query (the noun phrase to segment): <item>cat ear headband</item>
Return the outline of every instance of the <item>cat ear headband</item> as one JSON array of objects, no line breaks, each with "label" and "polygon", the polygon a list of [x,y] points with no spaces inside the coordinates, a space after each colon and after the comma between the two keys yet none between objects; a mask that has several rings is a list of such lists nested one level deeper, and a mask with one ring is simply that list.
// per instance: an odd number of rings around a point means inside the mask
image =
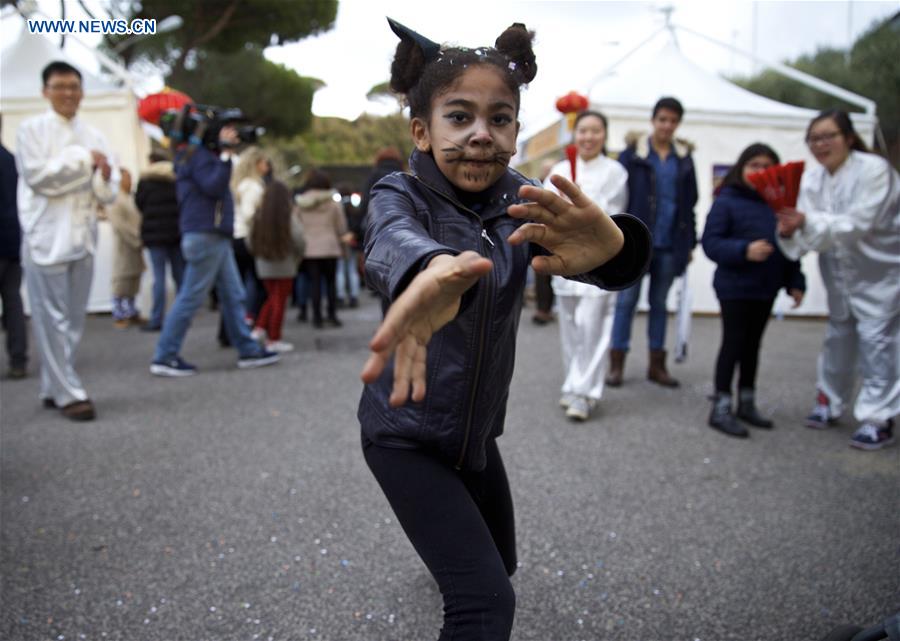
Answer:
[{"label": "cat ear headband", "polygon": [[422,51],[426,62],[430,62],[438,58],[440,54],[440,45],[434,42],[392,19],[387,17],[387,19],[392,30],[401,40],[407,41],[411,41],[417,45]]}]

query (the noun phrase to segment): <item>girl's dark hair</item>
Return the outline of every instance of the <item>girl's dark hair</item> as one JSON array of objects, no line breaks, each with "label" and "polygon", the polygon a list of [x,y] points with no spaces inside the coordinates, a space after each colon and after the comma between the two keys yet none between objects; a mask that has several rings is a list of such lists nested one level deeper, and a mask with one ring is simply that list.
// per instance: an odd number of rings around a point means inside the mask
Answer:
[{"label": "girl's dark hair", "polygon": [[321,170],[314,169],[310,171],[304,184],[304,191],[311,189],[330,189],[332,185],[329,176]]},{"label": "girl's dark hair", "polygon": [[832,119],[849,143],[850,148],[857,151],[868,152],[869,150],[855,130],[852,121],[846,111],[835,109],[830,109],[820,112],[817,116],[811,120],[807,129],[806,136],[807,141],[808,141],[812,127],[819,122],[826,119]]},{"label": "girl's dark hair", "polygon": [[291,221],[293,199],[290,189],[282,182],[274,180],[266,186],[260,205],[255,212],[251,231],[250,242],[254,256],[269,260],[280,260],[290,255],[292,248]]},{"label": "girl's dark hair", "polygon": [[[574,132],[581,120],[589,116],[598,118],[603,124],[604,131],[608,133],[608,119],[603,113],[593,110],[584,110],[578,113],[574,121],[573,130],[573,135],[574,137]],[[607,150],[605,141],[601,151],[602,155],[607,156]]]},{"label": "girl's dark hair", "polygon": [[517,113],[520,100],[520,87],[530,82],[536,75],[537,67],[532,46],[534,32],[527,30],[523,24],[516,23],[505,30],[497,39],[494,47],[484,47],[473,49],[458,47],[442,47],[435,60],[427,61],[421,47],[411,40],[402,39],[397,47],[391,67],[390,89],[399,94],[403,94],[410,109],[410,117],[429,119],[432,98],[457,80],[468,67],[478,65],[494,65],[501,73],[507,86],[516,98]]},{"label": "girl's dark hair", "polygon": [[740,155],[737,161],[727,173],[722,182],[720,188],[731,185],[746,186],[743,180],[743,171],[746,164],[752,159],[758,156],[766,156],[770,158],[774,164],[780,164],[780,159],[777,153],[768,145],[761,143],[754,143],[747,147]]}]

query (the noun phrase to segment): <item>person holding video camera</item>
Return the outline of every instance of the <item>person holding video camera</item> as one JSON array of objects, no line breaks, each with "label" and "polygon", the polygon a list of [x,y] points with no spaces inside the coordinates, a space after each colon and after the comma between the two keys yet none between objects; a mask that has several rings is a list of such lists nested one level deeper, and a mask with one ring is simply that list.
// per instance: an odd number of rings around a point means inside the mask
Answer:
[{"label": "person holding video camera", "polygon": [[194,315],[212,288],[216,287],[221,313],[230,342],[239,352],[238,367],[244,369],[268,365],[279,361],[279,354],[265,350],[250,336],[250,329],[244,322],[244,292],[232,249],[234,217],[234,204],[229,184],[232,170],[231,149],[239,143],[239,135],[234,126],[227,124],[220,129],[216,145],[194,144],[183,146],[176,154],[176,187],[180,213],[181,247],[186,263],[183,280],[172,309],[166,317],[150,369],[151,373],[158,376],[181,377],[196,374],[196,367],[183,360],[180,355],[181,346]]}]

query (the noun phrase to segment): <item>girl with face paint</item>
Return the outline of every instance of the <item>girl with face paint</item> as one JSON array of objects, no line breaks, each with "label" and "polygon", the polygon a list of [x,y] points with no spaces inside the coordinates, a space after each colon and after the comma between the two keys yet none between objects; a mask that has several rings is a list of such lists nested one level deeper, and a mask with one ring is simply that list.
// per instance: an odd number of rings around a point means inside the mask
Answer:
[{"label": "girl with face paint", "polygon": [[536,68],[530,32],[516,23],[499,36],[494,47],[473,49],[442,47],[390,20],[400,40],[392,67],[391,88],[406,97],[411,117],[410,130],[415,149],[410,159],[410,173],[392,173],[374,186],[369,203],[365,250],[366,280],[381,294],[386,315],[370,344],[371,354],[360,376],[365,384],[359,409],[364,456],[407,535],[438,584],[444,599],[444,623],[439,639],[470,640],[507,640],[512,628],[515,598],[509,579],[517,567],[512,502],[504,467],[495,439],[502,433],[528,264],[538,272],[556,274],[609,289],[622,289],[641,277],[649,260],[650,236],[643,224],[628,215],[611,218],[575,185],[560,175],[551,180],[559,194],[543,189],[507,166],[516,150],[520,86],[534,79]]}]

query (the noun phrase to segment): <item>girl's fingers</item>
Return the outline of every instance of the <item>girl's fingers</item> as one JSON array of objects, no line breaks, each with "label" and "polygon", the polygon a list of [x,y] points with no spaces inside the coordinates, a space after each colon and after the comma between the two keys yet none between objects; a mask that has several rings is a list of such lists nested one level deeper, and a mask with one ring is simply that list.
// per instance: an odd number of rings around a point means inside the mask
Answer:
[{"label": "girl's fingers", "polygon": [[426,391],[426,361],[427,351],[424,346],[418,345],[413,362],[412,377],[413,390],[412,388],[412,400],[415,402],[420,402],[424,399]]},{"label": "girl's fingers", "polygon": [[[585,208],[595,204],[575,183],[563,176],[555,173],[550,179],[553,184],[557,187],[562,194],[564,194],[573,205],[578,208]],[[557,197],[559,200],[566,201],[564,199]]]},{"label": "girl's fingers", "polygon": [[410,336],[403,340],[398,346],[394,356],[394,376],[393,387],[390,399],[390,406],[395,407],[403,405],[409,397],[409,393],[413,368],[413,359],[415,355],[416,347],[416,343],[414,338]]},{"label": "girl's fingers", "polygon": [[557,275],[567,275],[567,268],[565,262],[557,255],[550,255],[548,256],[537,256],[533,258],[531,264],[535,272],[540,274]]},{"label": "girl's fingers", "polygon": [[556,218],[556,215],[538,203],[524,203],[509,206],[507,211],[511,217],[529,220],[544,224],[552,224]]},{"label": "girl's fingers", "polygon": [[534,223],[526,223],[518,228],[508,237],[507,241],[512,245],[518,245],[527,242],[534,242],[540,244],[545,240],[548,232],[546,225]]},{"label": "girl's fingers", "polygon": [[361,378],[364,383],[368,384],[374,382],[380,375],[387,363],[387,355],[382,352],[372,352],[367,360],[361,373]]}]

